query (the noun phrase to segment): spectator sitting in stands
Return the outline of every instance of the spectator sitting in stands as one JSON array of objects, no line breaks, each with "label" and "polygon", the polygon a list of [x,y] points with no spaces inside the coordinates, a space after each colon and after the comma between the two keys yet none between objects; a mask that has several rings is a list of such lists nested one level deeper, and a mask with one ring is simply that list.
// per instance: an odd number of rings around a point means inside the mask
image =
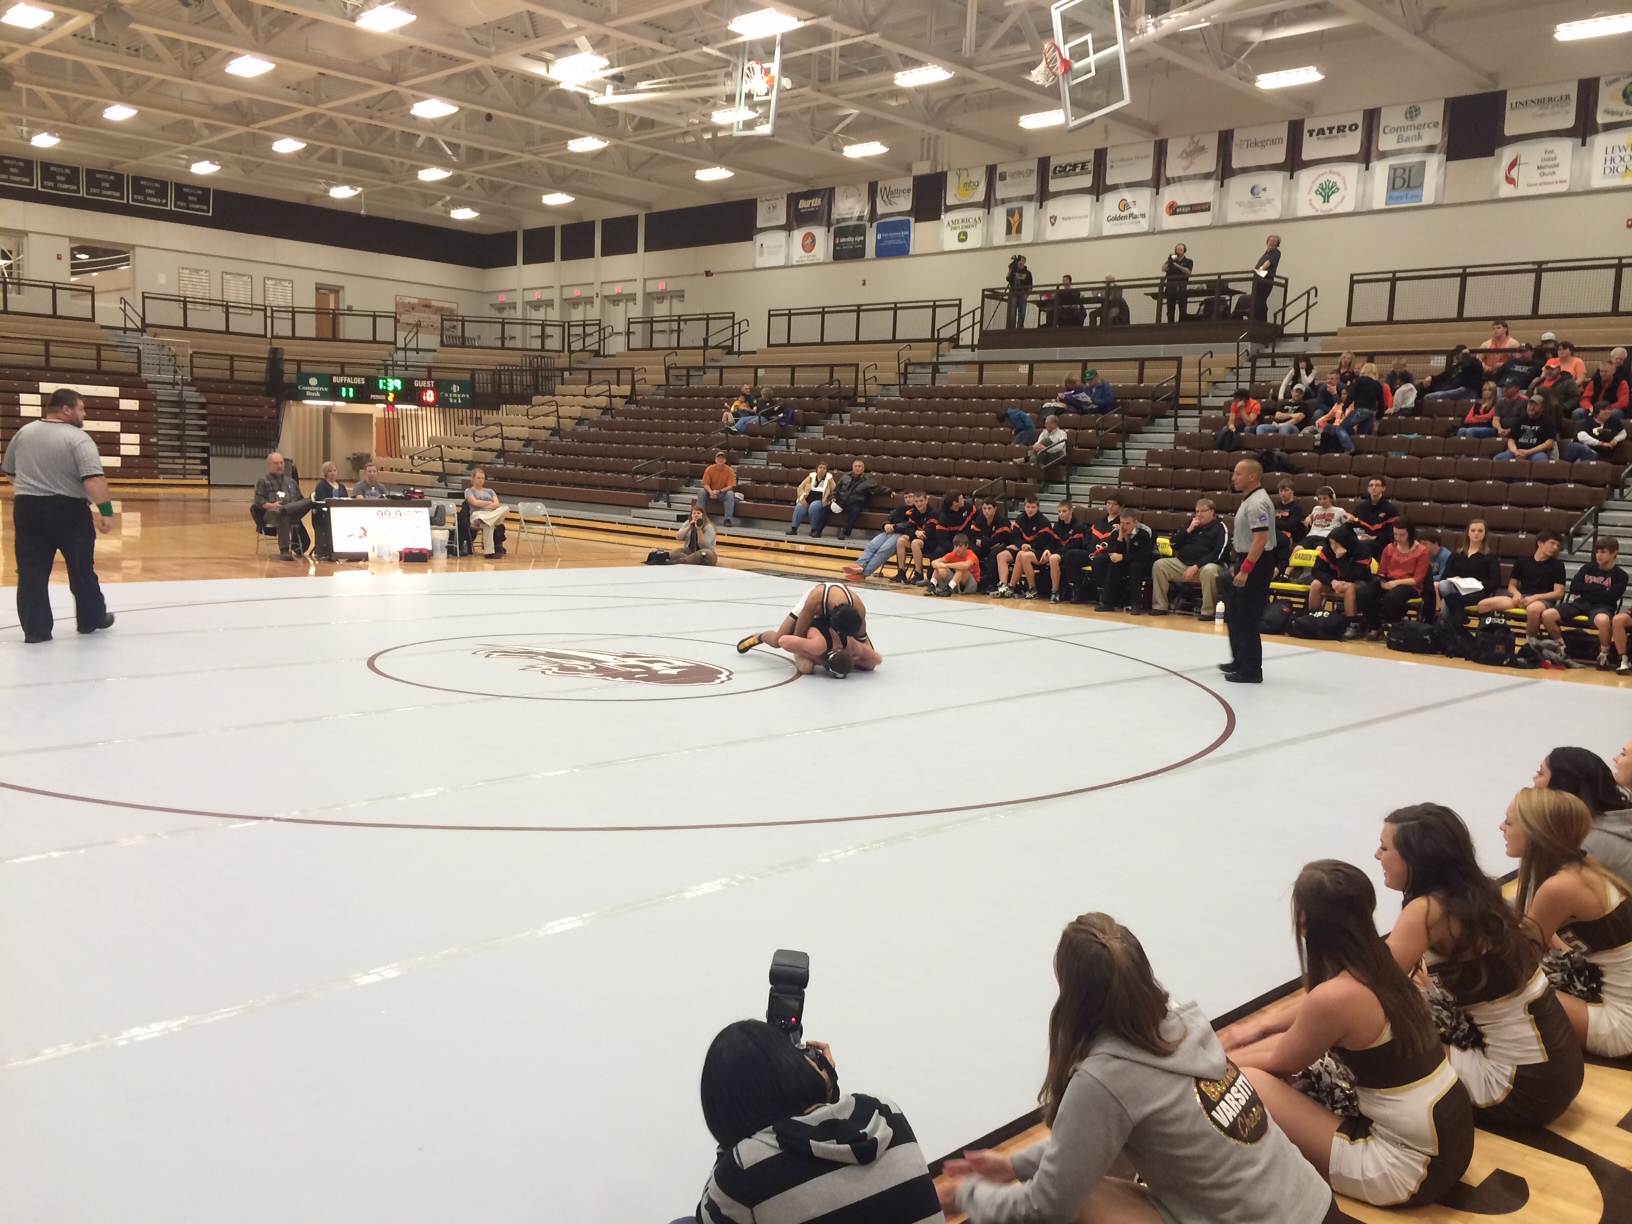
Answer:
[{"label": "spectator sitting in stands", "polygon": [[692,564],[712,566],[717,564],[716,533],[701,502],[693,504],[687,520],[676,529],[675,536],[680,546],[669,551],[668,558],[671,563]]},{"label": "spectator sitting in stands", "polygon": [[811,527],[810,534],[812,538],[818,537],[826,520],[828,503],[834,495],[835,481],[825,462],[818,462],[816,469],[805,476],[796,490],[796,504],[787,534],[796,535],[801,524],[808,518]]},{"label": "spectator sitting in stands", "polygon": [[1385,391],[1390,398],[1385,415],[1395,416],[1414,415],[1418,401],[1418,390],[1414,381],[1404,381],[1396,388],[1390,389],[1385,381]]},{"label": "spectator sitting in stands", "polygon": [[251,511],[259,531],[269,522],[276,530],[281,560],[294,561],[297,554],[304,556],[306,542],[301,520],[313,507],[312,499],[303,498],[297,480],[287,472],[284,457],[277,451],[267,456],[267,472],[258,479],[252,496]]},{"label": "spectator sitting in stands", "polygon": [[932,576],[925,591],[926,595],[950,596],[956,594],[977,594],[980,586],[980,560],[969,546],[969,537],[962,531],[953,536],[951,549],[932,562]]},{"label": "spectator sitting in stands", "polygon": [[1392,529],[1399,516],[1397,508],[1385,494],[1386,486],[1382,477],[1372,475],[1367,482],[1367,496],[1357,502],[1349,515],[1355,522],[1357,540],[1368,552],[1368,556],[1377,557],[1392,538]]},{"label": "spectator sitting in stands", "polygon": [[971,537],[972,547],[980,561],[982,588],[989,590],[1007,583],[1017,550],[1013,542],[1014,534],[1012,525],[991,497],[981,503],[980,512],[972,522],[968,533]]},{"label": "spectator sitting in stands", "polygon": [[744,433],[748,426],[761,420],[766,408],[766,403],[764,398],[755,393],[751,384],[743,384],[737,397],[726,406],[721,419],[735,433]]},{"label": "spectator sitting in stands", "polygon": [[1540,395],[1529,399],[1526,415],[1514,425],[1507,439],[1507,450],[1495,456],[1496,460],[1524,460],[1533,462],[1546,461],[1553,458],[1557,449],[1557,431],[1547,413],[1545,401]]},{"label": "spectator sitting in stands", "polygon": [[1358,376],[1358,371],[1355,354],[1351,351],[1345,350],[1340,355],[1335,371],[1338,376],[1340,389],[1346,387]]},{"label": "spectator sitting in stands", "polygon": [[1502,590],[1500,559],[1490,547],[1487,524],[1481,519],[1474,519],[1467,525],[1463,547],[1455,551],[1445,564],[1444,574],[1435,588],[1439,599],[1439,619],[1444,625],[1461,627],[1466,619],[1466,604],[1478,605]]},{"label": "spectator sitting in stands", "polygon": [[1227,420],[1214,439],[1214,449],[1232,451],[1240,448],[1239,436],[1244,433],[1250,434],[1256,431],[1263,406],[1245,389],[1239,389],[1233,395],[1227,410]]},{"label": "spectator sitting in stands", "polygon": [[1557,532],[1545,531],[1538,534],[1534,557],[1521,558],[1513,564],[1506,593],[1490,596],[1480,601],[1476,609],[1481,615],[1512,610],[1523,610],[1526,614],[1526,636],[1533,639],[1540,636],[1541,617],[1546,610],[1556,605],[1565,593],[1565,564],[1557,555],[1562,541]]},{"label": "spectator sitting in stands", "polygon": [[[837,531],[838,539],[848,539],[872,496],[889,494],[889,490],[866,471],[863,460],[857,459],[852,462],[851,472],[839,478],[827,510],[833,515],[844,514],[844,520]],[[821,528],[812,531],[812,537],[820,536]]]},{"label": "spectator sitting in stands", "polygon": [[1619,377],[1625,380],[1632,381],[1632,365],[1629,365],[1628,350],[1624,347],[1617,347],[1611,350],[1609,357],[1614,364]]},{"label": "spectator sitting in stands", "polygon": [[1040,560],[1048,567],[1051,578],[1051,602],[1061,602],[1063,598],[1075,601],[1077,591],[1083,583],[1083,569],[1090,562],[1091,554],[1087,546],[1088,536],[1087,527],[1076,520],[1074,507],[1068,500],[1058,502],[1056,520],[1050,526],[1045,550]]},{"label": "spectator sitting in stands", "polygon": [[1001,582],[996,593],[1001,598],[1020,597],[1031,599],[1037,596],[1037,567],[1039,554],[1046,549],[1046,540],[1050,538],[1048,520],[1041,514],[1038,498],[1033,494],[1025,499],[1023,514],[1012,521],[1016,554],[1010,582]]},{"label": "spectator sitting in stands", "polygon": [[1075,288],[1069,274],[1062,274],[1058,287],[1053,295],[1055,326],[1064,327],[1082,327],[1085,320],[1086,312],[1081,291]]},{"label": "spectator sitting in stands", "polygon": [[1036,438],[1037,434],[1036,426],[1029,414],[1018,408],[1011,408],[996,414],[997,424],[1009,424],[1013,430],[1012,445],[1030,447]]},{"label": "spectator sitting in stands", "polygon": [[1594,753],[1578,747],[1558,747],[1547,753],[1532,782],[1536,788],[1564,790],[1582,800],[1591,815],[1593,828],[1581,845],[1584,850],[1595,856],[1624,881],[1632,880],[1632,789],[1632,743],[1628,743],[1613,757],[1613,769]]},{"label": "spectator sitting in stands", "polygon": [[[1337,370],[1331,370],[1327,375],[1323,385],[1314,393],[1313,407],[1321,413],[1329,412],[1341,402],[1343,395],[1343,385]],[[1312,421],[1306,428],[1309,432],[1316,432]]]},{"label": "spectator sitting in stands", "polygon": [[897,581],[905,581],[905,554],[903,545],[916,529],[910,522],[910,512],[917,494],[909,492],[906,496],[904,505],[893,510],[882,530],[872,538],[854,565],[845,567],[846,577],[869,578],[882,569],[891,557],[896,558],[898,566]]},{"label": "spectator sitting in stands", "polygon": [[1277,433],[1287,436],[1296,435],[1308,422],[1309,409],[1304,383],[1293,383],[1290,396],[1277,405],[1273,414],[1273,420],[1257,424],[1255,432],[1260,435]]},{"label": "spectator sitting in stands", "polygon": [[1323,611],[1328,594],[1335,594],[1342,602],[1344,613],[1351,621],[1357,616],[1357,599],[1359,586],[1371,578],[1370,564],[1359,545],[1352,527],[1344,524],[1335,528],[1321,544],[1313,569],[1306,607],[1311,611]]},{"label": "spectator sitting in stands", "polygon": [[1301,545],[1305,548],[1319,548],[1334,529],[1344,524],[1349,518],[1347,511],[1335,504],[1335,491],[1328,485],[1317,490],[1315,505],[1302,523],[1305,529]]},{"label": "spectator sitting in stands", "polygon": [[1418,539],[1428,551],[1429,559],[1429,578],[1430,588],[1441,580],[1452,555],[1452,551],[1443,545],[1440,533],[1436,529],[1418,530]]},{"label": "spectator sitting in stands", "polygon": [[1079,415],[1094,411],[1091,400],[1075,376],[1067,375],[1063,380],[1061,390],[1054,398],[1045,404],[1045,408]]},{"label": "spectator sitting in stands", "polygon": [[351,497],[355,499],[378,499],[390,496],[390,491],[379,479],[379,469],[377,464],[371,461],[365,467],[362,477],[352,489]]},{"label": "spectator sitting in stands", "polygon": [[[1409,611],[1409,601],[1420,596],[1427,585],[1429,566],[1429,551],[1416,538],[1415,526],[1409,520],[1401,519],[1393,524],[1393,541],[1383,548],[1376,574],[1362,585],[1357,593],[1357,602],[1366,626],[1366,639],[1374,641],[1382,640],[1384,623],[1391,625],[1406,618]],[[1359,636],[1359,626],[1351,625],[1345,636],[1350,640]]]},{"label": "spectator sitting in stands", "polygon": [[1599,405],[1609,404],[1618,425],[1632,406],[1628,401],[1632,396],[1632,386],[1611,357],[1600,362],[1597,371],[1584,388],[1580,405],[1573,410],[1572,415],[1577,421],[1586,422],[1594,418]]},{"label": "spectator sitting in stands", "polygon": [[1576,355],[1573,342],[1566,340],[1559,340],[1557,346],[1557,355],[1563,372],[1573,379],[1578,385],[1584,385],[1588,377],[1584,361]]},{"label": "spectator sitting in stands", "polygon": [[1511,358],[1511,351],[1520,347],[1519,342],[1510,336],[1507,321],[1495,320],[1491,326],[1491,337],[1476,350],[1487,373],[1493,375]]},{"label": "spectator sitting in stands", "polygon": [[1402,357],[1396,357],[1392,363],[1390,371],[1381,379],[1391,392],[1397,395],[1401,385],[1415,384],[1415,379],[1408,369],[1406,359]]},{"label": "spectator sitting in stands", "polygon": [[1298,355],[1291,368],[1283,378],[1276,393],[1276,400],[1283,401],[1290,399],[1293,387],[1302,386],[1306,395],[1313,395],[1319,384],[1315,364],[1307,353]]},{"label": "spectator sitting in stands", "polygon": [[498,559],[507,555],[504,546],[505,530],[504,521],[509,509],[500,503],[497,492],[485,486],[486,473],[479,467],[472,470],[471,484],[465,491],[463,508],[467,517],[466,540],[479,531],[482,555],[490,559]]},{"label": "spectator sitting in stands", "polygon": [[1041,471],[1066,461],[1069,448],[1069,436],[1060,426],[1057,416],[1051,414],[1045,418],[1044,428],[1030,448],[1032,460]]},{"label": "spectator sitting in stands", "polygon": [[1506,440],[1517,425],[1526,415],[1528,404],[1523,388],[1513,383],[1503,384],[1492,423],[1496,436]]},{"label": "spectator sitting in stands", "polygon": [[1608,461],[1616,448],[1626,437],[1626,431],[1623,424],[1615,419],[1615,412],[1609,403],[1602,403],[1597,406],[1595,424],[1581,429],[1576,436],[1576,440],[1569,443],[1564,458],[1568,461]]},{"label": "spectator sitting in stands", "polygon": [[1477,398],[1482,384],[1488,381],[1486,369],[1479,359],[1464,345],[1457,345],[1449,355],[1443,372],[1419,384],[1420,398],[1424,400],[1456,400]]},{"label": "spectator sitting in stands", "polygon": [[1515,381],[1527,389],[1542,373],[1544,361],[1529,345],[1521,343],[1513,355],[1496,370],[1492,376],[1499,382]]},{"label": "spectator sitting in stands", "polygon": [[1562,647],[1563,627],[1579,617],[1586,619],[1598,635],[1601,645],[1596,659],[1598,671],[1610,670],[1609,651],[1612,639],[1612,624],[1625,594],[1628,575],[1618,564],[1618,542],[1614,537],[1602,536],[1595,542],[1594,564],[1582,566],[1571,581],[1568,601],[1542,610],[1541,621],[1542,630]]},{"label": "spectator sitting in stands", "polygon": [[715,451],[714,462],[705,469],[702,478],[703,493],[702,506],[705,512],[711,512],[717,505],[723,509],[724,522],[728,526],[732,525],[736,506],[740,498],[737,492],[737,479],[734,469],[729,465],[724,451]]},{"label": "spectator sitting in stands", "polygon": [[1498,405],[1497,385],[1493,382],[1485,382],[1482,387],[1478,403],[1469,408],[1456,435],[1460,438],[1489,438],[1497,436],[1497,430],[1494,423]]},{"label": "spectator sitting in stands", "polygon": [[1114,389],[1102,379],[1096,368],[1087,368],[1084,375],[1086,381],[1084,389],[1093,406],[1092,411],[1103,414],[1115,411],[1115,396]]},{"label": "spectator sitting in stands", "polygon": [[1152,569],[1152,615],[1169,616],[1169,592],[1172,582],[1200,583],[1201,597],[1196,619],[1213,620],[1219,596],[1219,582],[1228,572],[1223,559],[1229,547],[1229,533],[1224,524],[1216,515],[1214,504],[1209,498],[1201,498],[1196,504],[1194,514],[1188,525],[1171,537],[1172,556],[1155,558]]},{"label": "spectator sitting in stands", "polygon": [[1134,615],[1142,615],[1141,596],[1142,583],[1150,576],[1157,552],[1154,536],[1149,527],[1141,523],[1133,510],[1125,509],[1120,512],[1118,532],[1094,561],[1094,574],[1098,596],[1096,611],[1124,610]]},{"label": "spectator sitting in stands", "polygon": [[1293,482],[1288,479],[1281,479],[1278,483],[1274,505],[1277,531],[1289,541],[1294,549],[1302,546],[1307,532],[1307,517],[1301,504],[1297,499]]},{"label": "spectator sitting in stands", "polygon": [[1543,333],[1538,344],[1535,349],[1537,359],[1543,363],[1559,356],[1559,343],[1554,332],[1548,331]]},{"label": "spectator sitting in stands", "polygon": [[951,548],[953,539],[957,534],[967,534],[979,513],[979,507],[960,491],[950,490],[943,495],[941,506],[934,511],[927,526],[927,534],[929,538],[927,555],[932,558],[942,554]]},{"label": "spectator sitting in stands", "polygon": [[1390,394],[1377,377],[1377,368],[1374,363],[1367,362],[1361,368],[1358,375],[1345,389],[1344,411],[1342,416],[1334,425],[1344,440],[1344,450],[1351,453],[1353,449],[1352,437],[1373,433],[1376,421],[1388,410]]},{"label": "spectator sitting in stands", "polygon": [[[927,495],[923,490],[916,490],[908,494],[908,504],[902,509],[895,547],[898,568],[894,581],[916,585],[924,583],[927,577],[925,557],[932,517]],[[912,563],[910,571],[906,561],[910,555]]]},{"label": "spectator sitting in stands", "polygon": [[1556,423],[1567,419],[1578,408],[1583,394],[1575,379],[1564,373],[1557,357],[1548,360],[1544,366],[1541,375],[1528,386],[1528,393],[1531,398],[1540,397],[1546,402],[1548,418]]}]

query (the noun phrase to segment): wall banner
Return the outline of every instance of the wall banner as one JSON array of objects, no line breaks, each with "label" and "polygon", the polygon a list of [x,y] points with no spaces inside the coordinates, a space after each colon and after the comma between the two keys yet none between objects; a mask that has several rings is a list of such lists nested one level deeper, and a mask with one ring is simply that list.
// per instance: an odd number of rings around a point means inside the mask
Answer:
[{"label": "wall banner", "polygon": [[831,189],[815,189],[794,193],[790,198],[790,211],[793,227],[825,227],[830,219],[833,193]]},{"label": "wall banner", "polygon": [[1293,193],[1295,215],[1301,217],[1343,214],[1355,211],[1358,200],[1360,179],[1363,167],[1357,163],[1333,163],[1303,169],[1298,173]]},{"label": "wall banner", "polygon": [[914,222],[911,217],[897,217],[879,221],[874,227],[874,248],[873,253],[876,258],[889,258],[911,255]]},{"label": "wall banner", "polygon": [[1590,144],[1589,185],[1594,188],[1616,187],[1632,185],[1632,128],[1622,128],[1598,134]]},{"label": "wall banner", "polygon": [[1599,77],[1596,122],[1601,125],[1611,125],[1632,124],[1632,72]]},{"label": "wall banner", "polygon": [[1287,191],[1288,175],[1279,171],[1260,171],[1231,177],[1224,186],[1223,220],[1227,223],[1265,222],[1279,220],[1282,216]]},{"label": "wall banner", "polygon": [[1105,184],[1109,186],[1148,183],[1155,175],[1155,145],[1153,140],[1126,145],[1112,146],[1107,149],[1105,177]]},{"label": "wall banner", "polygon": [[1279,166],[1286,162],[1289,149],[1289,122],[1282,121],[1273,124],[1237,129],[1232,132],[1231,155],[1232,168]]},{"label": "wall banner", "polygon": [[1496,152],[1496,198],[1502,198],[1563,193],[1569,191],[1575,142],[1571,137],[1563,136],[1509,145]]},{"label": "wall banner", "polygon": [[1376,210],[1436,204],[1444,172],[1445,155],[1435,152],[1403,156],[1383,160],[1373,164],[1370,206]]},{"label": "wall banner", "polygon": [[1047,240],[1061,240],[1084,239],[1091,236],[1094,216],[1098,208],[1098,202],[1090,196],[1078,194],[1062,196],[1049,200],[1042,211],[1042,237]]},{"label": "wall banner", "polygon": [[1166,144],[1165,169],[1165,178],[1170,180],[1183,177],[1216,173],[1218,165],[1218,134],[1216,131],[1169,139]]},{"label": "wall banner", "polygon": [[1152,227],[1152,215],[1153,189],[1146,187],[1137,187],[1110,193],[1100,198],[1099,221],[1099,233],[1104,236],[1126,233],[1148,233]]},{"label": "wall banner", "polygon": [[1438,147],[1444,137],[1444,100],[1435,100],[1381,107],[1376,144],[1377,151],[1381,153]]},{"label": "wall banner", "polygon": [[1016,201],[1000,205],[993,209],[991,215],[991,234],[993,244],[1029,243],[1037,240],[1035,227],[1037,207],[1033,201]]},{"label": "wall banner", "polygon": [[768,229],[756,234],[754,268],[781,267],[786,265],[789,245],[787,231],[780,229]]},{"label": "wall banner", "polygon": [[1575,127],[1577,82],[1573,80],[1550,85],[1506,90],[1504,122],[1504,135],[1511,136],[1565,130]]},{"label": "wall banner", "polygon": [[852,221],[866,221],[869,208],[869,196],[867,184],[853,184],[837,187],[834,192],[833,219],[834,223]]},{"label": "wall banner", "polygon": [[985,204],[987,194],[987,167],[979,166],[949,170],[946,177],[945,200],[945,207],[954,207]]},{"label": "wall banner", "polygon": [[876,185],[876,211],[879,216],[913,212],[913,179],[909,177],[893,179],[879,180]]},{"label": "wall banner", "polygon": [[1094,156],[1091,151],[1086,153],[1051,159],[1048,178],[1049,193],[1053,194],[1065,191],[1075,191],[1091,189],[1094,185]]},{"label": "wall banner", "polygon": [[1212,224],[1217,184],[1210,180],[1170,183],[1162,190],[1161,230],[1174,230],[1201,228]]},{"label": "wall banner", "polygon": [[829,237],[827,227],[823,226],[796,226],[791,232],[789,248],[790,262],[795,265],[822,263],[827,259]]},{"label": "wall banner", "polygon": [[1360,156],[1364,125],[1364,112],[1359,110],[1304,119],[1301,144],[1301,159],[1306,162],[1329,159],[1351,159]]},{"label": "wall banner", "polygon": [[758,229],[785,228],[787,221],[787,195],[781,195],[758,197],[755,223]]},{"label": "wall banner", "polygon": [[836,261],[859,260],[865,258],[867,250],[868,226],[865,221],[836,224],[832,231],[832,259]]},{"label": "wall banner", "polygon": [[976,250],[984,245],[986,217],[985,210],[965,209],[946,213],[942,216],[942,250]]}]

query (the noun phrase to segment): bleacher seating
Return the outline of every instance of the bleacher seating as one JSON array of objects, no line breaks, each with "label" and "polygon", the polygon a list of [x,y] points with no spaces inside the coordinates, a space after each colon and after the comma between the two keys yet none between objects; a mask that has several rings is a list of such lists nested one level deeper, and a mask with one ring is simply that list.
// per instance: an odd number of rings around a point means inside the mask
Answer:
[{"label": "bleacher seating", "polygon": [[136,375],[114,375],[104,370],[89,378],[74,370],[21,369],[10,366],[0,367],[0,449],[7,445],[20,427],[43,416],[43,405],[58,384],[80,389],[88,413],[83,428],[96,443],[106,474],[112,479],[156,479],[159,475],[158,452],[158,415],[156,395]]}]

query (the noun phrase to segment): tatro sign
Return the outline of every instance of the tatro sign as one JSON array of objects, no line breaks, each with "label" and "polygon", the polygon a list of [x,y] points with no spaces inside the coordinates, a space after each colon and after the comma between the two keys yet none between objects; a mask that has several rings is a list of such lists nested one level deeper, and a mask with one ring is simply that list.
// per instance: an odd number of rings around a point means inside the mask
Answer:
[{"label": "tatro sign", "polygon": [[1574,126],[1576,113],[1576,82],[1570,81],[1553,85],[1507,90],[1503,134],[1510,136],[1564,130]]},{"label": "tatro sign", "polygon": [[1377,137],[1377,150],[1381,153],[1438,147],[1444,135],[1444,100],[1381,107]]},{"label": "tatro sign", "polygon": [[1361,151],[1364,111],[1353,111],[1306,119],[1303,126],[1301,155],[1304,161],[1357,157]]}]

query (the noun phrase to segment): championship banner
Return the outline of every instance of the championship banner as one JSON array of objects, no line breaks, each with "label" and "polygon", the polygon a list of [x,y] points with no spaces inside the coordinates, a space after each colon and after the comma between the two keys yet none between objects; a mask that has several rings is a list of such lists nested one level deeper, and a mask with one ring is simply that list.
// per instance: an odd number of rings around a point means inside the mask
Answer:
[{"label": "championship banner", "polygon": [[1334,159],[1354,159],[1360,156],[1364,126],[1364,111],[1352,111],[1305,119],[1303,123],[1300,160],[1307,162]]},{"label": "championship banner", "polygon": [[1568,130],[1575,126],[1577,83],[1573,80],[1551,85],[1506,90],[1504,121],[1504,135],[1512,136]]},{"label": "championship banner", "polygon": [[1374,163],[1372,167],[1371,207],[1378,210],[1436,204],[1444,174],[1445,156],[1436,152],[1391,158]]},{"label": "championship banner", "polygon": [[1212,224],[1217,184],[1211,180],[1170,183],[1162,190],[1161,229],[1165,231],[1201,228]]},{"label": "championship banner", "polygon": [[1127,184],[1149,184],[1155,176],[1155,144],[1152,140],[1125,145],[1113,146],[1107,149],[1105,175],[1105,185],[1112,186]]},{"label": "championship banner", "polygon": [[1048,179],[1048,190],[1051,195],[1062,192],[1089,190],[1094,187],[1094,153],[1090,152],[1050,160]]},{"label": "championship banner", "polygon": [[1169,138],[1166,143],[1164,178],[1168,180],[1192,176],[1216,174],[1218,166],[1218,135],[1217,131],[1176,138]]},{"label": "championship banner", "polygon": [[1036,198],[1038,183],[1036,158],[1023,161],[998,164],[996,168],[995,197],[1000,201],[1013,199]]},{"label": "championship banner", "polygon": [[1153,188],[1145,187],[1133,187],[1110,193],[1099,199],[1099,234],[1108,237],[1116,234],[1149,232],[1152,227]]},{"label": "championship banner", "polygon": [[1495,194],[1498,199],[1563,193],[1569,191],[1575,141],[1566,135],[1552,138],[1509,145],[1496,152]]},{"label": "championship banner", "polygon": [[1437,149],[1441,144],[1445,136],[1444,113],[1444,99],[1434,101],[1380,107],[1376,149],[1379,154],[1418,149]]},{"label": "championship banner", "polygon": [[785,228],[787,223],[787,197],[784,193],[779,195],[758,197],[756,211],[756,229]]},{"label": "championship banner", "polygon": [[1289,152],[1289,122],[1282,122],[1233,130],[1231,144],[1231,165],[1233,169],[1278,166],[1286,164]]},{"label": "championship banner", "polygon": [[942,218],[942,249],[947,251],[977,249],[984,245],[986,214],[984,210],[966,210],[945,213]]},{"label": "championship banner", "polygon": [[944,206],[950,208],[975,205],[984,206],[987,196],[987,167],[979,166],[951,170],[947,171]]},{"label": "championship banner", "polygon": [[1050,241],[1084,239],[1091,237],[1094,217],[1100,203],[1089,195],[1075,194],[1050,199],[1042,211],[1042,238]]},{"label": "championship banner", "polygon": [[1358,202],[1360,181],[1363,168],[1359,163],[1332,163],[1302,169],[1296,177],[1293,195],[1296,216],[1302,217],[1336,215],[1354,212]]},{"label": "championship banner", "polygon": [[1258,171],[1231,177],[1224,186],[1223,219],[1225,223],[1271,222],[1281,219],[1287,192],[1288,176],[1281,171]]},{"label": "championship banner", "polygon": [[913,209],[913,179],[909,177],[879,180],[876,185],[876,213],[880,216],[902,213],[911,213]]},{"label": "championship banner", "polygon": [[1598,134],[1590,144],[1589,185],[1594,188],[1620,187],[1632,184],[1632,128],[1622,128]]}]

